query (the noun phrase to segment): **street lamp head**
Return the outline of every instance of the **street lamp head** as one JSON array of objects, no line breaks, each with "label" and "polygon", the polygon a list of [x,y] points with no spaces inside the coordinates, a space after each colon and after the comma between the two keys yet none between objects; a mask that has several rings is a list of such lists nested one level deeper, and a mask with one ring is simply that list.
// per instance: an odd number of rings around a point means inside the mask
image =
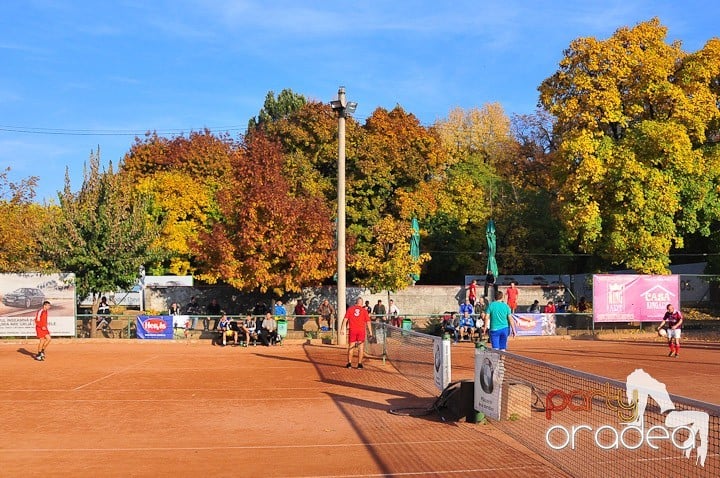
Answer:
[{"label": "street lamp head", "polygon": [[347,104],[346,111],[347,113],[352,114],[356,111],[358,103],[356,102],[348,102]]},{"label": "street lamp head", "polygon": [[343,109],[343,106],[341,101],[339,100],[334,100],[330,102],[330,104],[333,110],[335,110],[335,111]]}]

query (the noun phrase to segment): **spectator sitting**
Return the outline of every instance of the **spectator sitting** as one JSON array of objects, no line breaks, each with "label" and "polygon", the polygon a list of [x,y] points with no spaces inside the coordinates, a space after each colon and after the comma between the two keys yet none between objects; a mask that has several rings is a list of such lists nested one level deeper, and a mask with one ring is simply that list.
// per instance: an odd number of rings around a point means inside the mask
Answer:
[{"label": "spectator sitting", "polygon": [[[240,341],[240,343],[246,346],[249,344],[250,338],[250,334],[248,329],[244,322],[238,319],[238,321],[230,321],[230,329],[233,332],[234,346],[239,344],[239,337],[242,332],[244,337],[244,341]],[[251,316],[247,318],[251,320]]]},{"label": "spectator sitting", "polygon": [[541,313],[541,309],[538,300],[534,300],[533,304],[528,308],[528,313]]},{"label": "spectator sitting", "polygon": [[217,324],[217,329],[219,332],[222,339],[221,345],[223,346],[227,345],[227,336],[233,336],[233,332],[230,328],[230,321],[224,312],[221,311],[221,315],[220,319]]},{"label": "spectator sitting", "polygon": [[108,327],[112,319],[110,316],[110,308],[108,304],[106,296],[102,296],[97,311],[100,320],[97,324],[96,330],[102,329],[106,324]]},{"label": "spectator sitting", "polygon": [[249,338],[252,338],[253,342],[253,345],[257,345],[256,344],[259,339],[259,336],[256,321],[251,315],[248,315],[245,324],[245,326],[248,332]]},{"label": "spectator sitting", "polygon": [[261,342],[266,346],[275,345],[278,338],[277,329],[277,323],[272,314],[268,312],[263,320],[259,335]]},{"label": "spectator sitting", "polygon": [[455,321],[454,312],[443,318],[443,332],[450,333],[454,336],[454,343],[458,343],[459,339]]},{"label": "spectator sitting", "polygon": [[547,305],[544,308],[543,312],[546,314],[552,314],[556,313],[556,308],[553,302],[554,301],[548,301]]},{"label": "spectator sitting", "polygon": [[460,340],[464,340],[466,334],[469,341],[470,340],[475,331],[475,322],[470,314],[466,310],[459,320],[458,335]]}]

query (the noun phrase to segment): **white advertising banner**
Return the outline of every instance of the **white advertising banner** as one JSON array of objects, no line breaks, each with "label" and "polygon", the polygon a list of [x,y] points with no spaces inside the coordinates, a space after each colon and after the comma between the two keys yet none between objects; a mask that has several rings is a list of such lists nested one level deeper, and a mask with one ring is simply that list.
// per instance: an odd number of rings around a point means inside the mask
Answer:
[{"label": "white advertising banner", "polygon": [[[0,316],[0,337],[34,337],[36,333],[34,316]],[[59,317],[52,317],[48,318],[48,326],[51,336],[57,337],[64,336],[75,336],[76,332],[75,320],[74,316],[61,316]]]},{"label": "white advertising banner", "polygon": [[51,336],[75,336],[76,332],[75,317],[75,299],[74,274],[64,273],[48,274],[29,272],[28,273],[0,274],[0,336],[13,337],[13,336],[34,337],[36,332],[34,322],[35,313],[42,307],[45,301],[49,301],[51,305],[48,315],[48,326]]},{"label": "white advertising banner", "polygon": [[434,369],[434,382],[437,388],[442,391],[451,383],[451,344],[450,340],[444,340],[439,337],[435,337],[433,345]]},{"label": "white advertising banner", "polygon": [[499,352],[490,349],[478,348],[475,352],[474,406],[475,410],[483,413],[488,417],[496,420],[500,420],[504,369],[502,358]]}]

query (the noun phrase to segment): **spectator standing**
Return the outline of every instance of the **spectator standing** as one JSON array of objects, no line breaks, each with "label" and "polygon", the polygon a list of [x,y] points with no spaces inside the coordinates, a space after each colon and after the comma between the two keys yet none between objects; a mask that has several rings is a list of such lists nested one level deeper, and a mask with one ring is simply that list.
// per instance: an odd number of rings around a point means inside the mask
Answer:
[{"label": "spectator standing", "polygon": [[[190,301],[186,307],[186,314],[191,316],[193,330],[196,329],[197,325],[198,316],[201,312],[200,307],[197,301],[195,296],[193,296]],[[205,320],[204,323],[205,325]]]},{"label": "spectator standing", "polygon": [[390,318],[391,325],[398,327],[402,326],[401,325],[400,312],[398,308],[395,304],[393,299],[389,299],[388,314]]},{"label": "spectator standing", "polygon": [[204,330],[209,330],[210,319],[215,315],[215,321],[212,330],[216,330],[218,326],[218,320],[217,316],[222,315],[222,310],[217,300],[218,299],[212,299],[210,303],[207,306],[207,314],[210,316],[204,319]]},{"label": "spectator standing", "polygon": [[474,306],[476,302],[477,298],[477,280],[473,279],[469,285],[466,288],[468,292],[467,298],[472,305]]},{"label": "spectator standing", "polygon": [[330,329],[335,311],[333,307],[326,298],[320,305],[318,309],[318,315],[320,316],[320,320],[319,325],[321,329],[324,327],[329,330]]},{"label": "spectator standing", "polygon": [[512,313],[515,313],[517,306],[517,302],[519,293],[519,289],[516,286],[515,282],[511,282],[509,287],[506,292],[507,298],[507,303]]},{"label": "spectator standing", "polygon": [[382,300],[378,300],[372,310],[372,314],[375,318],[385,322],[387,319],[386,314],[387,316],[387,311],[385,306],[382,302]]},{"label": "spectator standing", "polygon": [[282,301],[278,300],[274,306],[273,311],[273,315],[277,317],[286,316],[287,314],[286,308],[284,306]]},{"label": "spectator standing", "polygon": [[40,361],[45,361],[45,351],[51,341],[51,336],[48,327],[48,311],[51,305],[47,300],[43,302],[42,308],[36,312],[34,321],[35,323],[36,335],[39,340],[38,347],[38,351],[35,356],[35,360]]},{"label": "spectator standing", "polygon": [[353,348],[358,348],[358,369],[363,369],[364,347],[364,343],[366,339],[366,328],[368,337],[372,337],[372,333],[370,317],[367,311],[363,305],[362,297],[358,297],[355,305],[348,308],[341,324],[341,331],[348,330],[348,361],[345,368],[352,368]]},{"label": "spectator standing", "polygon": [[373,313],[372,312],[372,307],[369,300],[366,300],[364,306],[368,313],[369,314]]},{"label": "spectator standing", "polygon": [[484,287],[484,293],[483,297],[485,298],[489,297],[489,293],[494,296],[495,288],[494,284],[496,279],[492,271],[488,270],[486,276]]},{"label": "spectator standing", "polygon": [[584,296],[582,296],[579,301],[577,305],[578,312],[583,313],[587,312],[590,308],[589,304]]},{"label": "spectator standing", "polygon": [[306,308],[302,299],[299,299],[296,304],[294,308],[294,312],[296,327],[302,329],[304,324],[307,320],[307,312]]},{"label": "spectator standing", "polygon": [[469,298],[467,298],[464,303],[460,305],[459,310],[460,315],[463,316],[466,312],[471,315],[474,314],[474,307],[470,302]]},{"label": "spectator standing", "polygon": [[516,333],[514,321],[512,317],[512,312],[508,304],[503,301],[503,293],[499,290],[495,296],[495,300],[489,304],[486,310],[486,317],[483,332],[488,331],[488,332],[493,349],[503,350],[507,350],[507,341],[509,336],[515,337]]}]

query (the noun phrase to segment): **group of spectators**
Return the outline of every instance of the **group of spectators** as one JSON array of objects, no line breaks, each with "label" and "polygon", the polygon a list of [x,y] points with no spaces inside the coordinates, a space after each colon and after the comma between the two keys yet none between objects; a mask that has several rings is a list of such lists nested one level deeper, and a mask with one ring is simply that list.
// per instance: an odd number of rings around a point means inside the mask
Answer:
[{"label": "group of spectators", "polygon": [[237,346],[239,345],[247,347],[251,342],[255,344],[259,342],[266,346],[270,346],[278,344],[282,341],[282,337],[278,333],[278,326],[277,321],[272,313],[268,312],[263,316],[254,317],[248,314],[244,320],[239,318],[234,320],[230,318],[223,312],[217,325],[217,329],[219,333],[219,345],[224,346],[228,345],[228,340],[232,338],[232,345]]}]

